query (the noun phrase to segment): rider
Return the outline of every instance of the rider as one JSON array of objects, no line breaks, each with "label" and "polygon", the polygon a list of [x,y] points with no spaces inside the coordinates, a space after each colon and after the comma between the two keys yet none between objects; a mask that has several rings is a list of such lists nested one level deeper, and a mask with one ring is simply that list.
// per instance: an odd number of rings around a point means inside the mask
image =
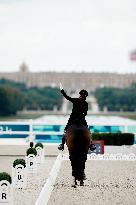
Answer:
[{"label": "rider", "polygon": [[86,90],[82,90],[78,93],[80,94],[79,98],[72,98],[67,95],[64,90],[61,84],[60,83],[60,88],[61,92],[66,99],[73,103],[73,107],[72,112],[69,119],[67,124],[64,130],[64,132],[62,140],[62,144],[59,145],[58,149],[60,150],[64,150],[65,138],[65,134],[69,126],[74,124],[77,119],[81,122],[81,124],[87,127],[88,127],[87,123],[85,119],[86,114],[87,116],[88,107],[88,103],[86,101],[86,97],[88,96],[88,92]]}]

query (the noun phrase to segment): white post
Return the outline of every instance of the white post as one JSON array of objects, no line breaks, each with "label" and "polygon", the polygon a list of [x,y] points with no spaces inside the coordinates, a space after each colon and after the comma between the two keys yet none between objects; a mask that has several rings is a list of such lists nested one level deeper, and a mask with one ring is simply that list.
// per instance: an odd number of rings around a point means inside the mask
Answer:
[{"label": "white post", "polygon": [[29,126],[29,134],[30,132],[29,137],[29,142],[34,142],[35,141],[35,137],[33,133],[33,120],[31,118]]},{"label": "white post", "polygon": [[128,133],[128,126],[126,124],[124,127],[124,132],[127,133]]},{"label": "white post", "polygon": [[2,205],[6,204],[7,205],[13,205],[13,195],[12,186],[7,180],[4,180],[0,181],[0,204]]},{"label": "white post", "polygon": [[40,164],[44,162],[44,148],[42,148],[39,146],[37,147],[36,148],[37,154],[36,159],[37,157],[37,164]]},{"label": "white post", "polygon": [[27,162],[28,173],[36,173],[37,172],[37,168],[36,157],[34,154],[28,154],[30,155],[26,156],[26,164]]},{"label": "white post", "polygon": [[21,164],[19,164],[15,166],[15,167],[16,168],[12,167],[12,172],[13,186],[16,188],[25,188],[27,184],[27,167],[25,167]]}]

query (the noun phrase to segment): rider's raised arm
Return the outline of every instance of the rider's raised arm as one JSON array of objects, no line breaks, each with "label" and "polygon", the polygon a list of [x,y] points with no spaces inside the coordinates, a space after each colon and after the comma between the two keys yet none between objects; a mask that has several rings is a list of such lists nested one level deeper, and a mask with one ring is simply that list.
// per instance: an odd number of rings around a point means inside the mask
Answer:
[{"label": "rider's raised arm", "polygon": [[72,98],[66,94],[66,93],[62,88],[61,92],[66,99],[72,102],[73,102],[73,99],[75,98]]}]

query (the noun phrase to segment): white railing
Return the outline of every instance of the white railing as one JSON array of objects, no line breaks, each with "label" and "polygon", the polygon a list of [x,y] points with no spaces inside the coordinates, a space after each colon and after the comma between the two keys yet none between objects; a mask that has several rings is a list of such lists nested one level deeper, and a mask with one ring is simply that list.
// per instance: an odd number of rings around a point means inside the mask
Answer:
[{"label": "white railing", "polygon": [[[52,125],[52,123],[43,123],[43,121],[37,121],[30,119],[30,120],[14,121],[0,121],[0,125],[10,125],[8,124],[13,125]],[[98,122],[94,124],[89,125],[92,126],[136,126],[136,122],[131,123],[127,122],[121,123],[123,122],[119,123],[115,124],[117,123],[111,123],[111,122],[107,124],[107,123],[105,124],[101,122]],[[54,122],[54,125],[61,125],[65,126],[65,124],[61,124],[57,123],[55,124]]]},{"label": "white railing", "polygon": [[[0,121],[0,135],[8,134],[11,135],[27,135],[31,137],[38,135],[62,135],[63,133],[63,131],[43,131],[33,130],[34,126],[51,126],[52,124],[48,124],[41,122],[39,122],[31,120],[26,120],[28,121]],[[92,124],[89,126],[115,126],[124,127],[124,133],[127,133],[128,131],[128,126],[132,126],[136,127],[136,123],[122,123],[118,124],[114,123],[106,124],[106,125],[102,123],[98,122],[99,123]],[[23,130],[15,131],[11,129],[9,129],[8,125],[11,126],[15,125],[16,126],[20,125],[24,125],[28,126],[28,130],[27,131]],[[55,125],[62,126],[66,126],[63,124],[54,124]],[[4,128],[3,130],[3,126],[5,126]],[[132,132],[135,134],[136,136],[136,133]]]}]

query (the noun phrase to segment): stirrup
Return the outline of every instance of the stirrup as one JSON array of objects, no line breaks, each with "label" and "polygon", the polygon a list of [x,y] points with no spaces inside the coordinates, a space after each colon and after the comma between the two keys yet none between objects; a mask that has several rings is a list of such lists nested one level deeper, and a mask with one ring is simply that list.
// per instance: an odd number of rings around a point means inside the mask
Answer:
[{"label": "stirrup", "polygon": [[63,151],[64,150],[64,146],[65,145],[61,144],[58,146],[58,149]]}]

